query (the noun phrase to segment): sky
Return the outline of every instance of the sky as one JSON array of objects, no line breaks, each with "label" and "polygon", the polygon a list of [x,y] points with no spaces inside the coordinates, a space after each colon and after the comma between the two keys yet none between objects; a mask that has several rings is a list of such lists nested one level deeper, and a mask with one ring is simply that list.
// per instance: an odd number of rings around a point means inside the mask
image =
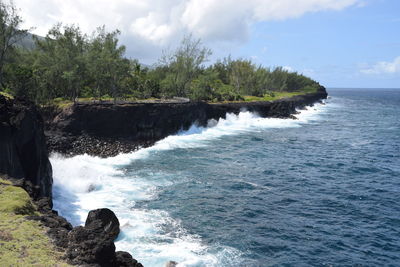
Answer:
[{"label": "sky", "polygon": [[107,30],[111,31],[117,29],[121,31],[120,41],[127,47],[126,57],[139,59],[144,64],[155,64],[163,51],[170,51],[177,47],[184,36],[190,34],[195,38],[200,38],[205,46],[213,51],[208,64],[225,57],[252,59],[255,63],[271,67],[282,66],[291,71],[299,72],[316,80],[326,87],[389,88],[400,88],[400,0],[230,0],[49,0],[14,0],[24,22],[22,27],[31,28],[32,32],[44,36],[51,27],[58,22],[79,25],[83,32],[90,34],[99,26],[105,25]]}]

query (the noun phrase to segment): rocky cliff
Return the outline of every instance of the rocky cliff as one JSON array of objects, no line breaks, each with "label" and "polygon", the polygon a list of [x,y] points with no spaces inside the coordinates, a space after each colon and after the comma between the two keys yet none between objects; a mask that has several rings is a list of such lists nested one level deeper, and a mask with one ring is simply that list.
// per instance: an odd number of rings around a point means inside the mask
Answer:
[{"label": "rocky cliff", "polygon": [[314,103],[327,97],[326,89],[322,86],[317,92],[269,102],[246,102],[210,104],[202,102],[172,103],[130,103],[114,105],[110,103],[106,104],[77,104],[57,112],[48,109],[44,110],[47,126],[48,143],[51,150],[67,154],[77,154],[88,153],[93,155],[110,156],[123,152],[128,152],[134,150],[138,147],[151,145],[155,142],[179,131],[188,129],[193,123],[202,126],[206,126],[209,119],[225,118],[227,113],[233,113],[237,114],[244,109],[250,111],[258,113],[261,117],[273,117],[288,118],[296,112],[296,108],[300,108]]},{"label": "rocky cliff", "polygon": [[[52,263],[64,260],[73,265],[88,266],[109,266],[114,267],[123,266],[142,267],[129,253],[115,250],[114,241],[119,233],[119,222],[112,210],[102,209],[91,211],[84,227],[80,226],[73,228],[69,222],[52,209],[52,170],[47,150],[42,117],[33,103],[20,99],[9,99],[0,94],[0,240],[4,243],[0,252],[0,257],[6,255],[25,258],[22,262],[17,259],[7,259],[7,264],[17,262],[24,265],[29,265],[33,262],[40,265],[42,261],[51,260],[47,264],[56,265]],[[48,235],[57,247],[54,252],[58,257],[52,257],[51,246],[45,242],[48,238],[43,237],[43,232],[46,228]],[[48,254],[41,256],[39,261],[32,256],[27,255],[27,251],[36,251],[41,249]],[[16,230],[25,232],[18,234],[19,239],[15,240],[11,237]],[[35,242],[32,242],[31,234],[35,232]],[[20,246],[22,253],[18,255]],[[29,195],[23,189],[27,191]]]},{"label": "rocky cliff", "polygon": [[51,202],[52,192],[52,169],[48,157],[42,117],[33,103],[20,99],[8,99],[0,94],[0,173],[5,174],[18,180],[16,182],[20,183],[30,194],[34,198],[47,197]]}]

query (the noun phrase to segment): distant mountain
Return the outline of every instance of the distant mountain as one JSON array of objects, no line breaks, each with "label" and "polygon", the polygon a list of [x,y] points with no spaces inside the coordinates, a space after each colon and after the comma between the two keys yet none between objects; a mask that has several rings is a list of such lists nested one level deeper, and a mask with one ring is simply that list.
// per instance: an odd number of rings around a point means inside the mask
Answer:
[{"label": "distant mountain", "polygon": [[35,47],[35,38],[37,38],[40,40],[44,39],[44,37],[38,35],[32,34],[28,32],[24,37],[24,38],[16,43],[17,46],[30,50],[34,49]]}]

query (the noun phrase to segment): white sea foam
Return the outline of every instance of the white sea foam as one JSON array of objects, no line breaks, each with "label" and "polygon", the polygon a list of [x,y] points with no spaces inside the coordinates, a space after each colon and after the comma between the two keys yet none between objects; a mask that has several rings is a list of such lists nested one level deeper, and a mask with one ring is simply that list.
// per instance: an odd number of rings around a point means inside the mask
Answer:
[{"label": "white sea foam", "polygon": [[187,233],[178,220],[171,217],[167,211],[142,209],[135,204],[139,201],[152,201],[162,189],[174,184],[175,180],[166,173],[160,172],[145,176],[128,174],[123,168],[138,159],[145,160],[151,158],[153,154],[162,151],[183,148],[205,147],[213,140],[229,135],[237,135],[247,132],[261,131],[270,128],[281,128],[300,127],[305,123],[311,123],[319,118],[319,113],[328,107],[318,104],[303,110],[296,116],[298,120],[270,118],[261,118],[256,114],[244,111],[237,115],[227,114],[226,119],[209,122],[209,127],[201,127],[193,126],[188,130],[166,138],[158,142],[152,147],[141,149],[135,152],[120,155],[106,159],[84,155],[66,158],[54,153],[51,157],[54,175],[54,208],[58,211],[75,225],[83,224],[89,210],[104,207],[110,208],[117,214],[121,224],[121,233],[116,245],[118,250],[130,251],[136,258],[146,266],[164,266],[165,262],[172,260],[179,262],[179,266],[227,266],[240,265],[241,257],[241,252],[233,248],[220,245],[207,246],[203,244],[200,237]]}]

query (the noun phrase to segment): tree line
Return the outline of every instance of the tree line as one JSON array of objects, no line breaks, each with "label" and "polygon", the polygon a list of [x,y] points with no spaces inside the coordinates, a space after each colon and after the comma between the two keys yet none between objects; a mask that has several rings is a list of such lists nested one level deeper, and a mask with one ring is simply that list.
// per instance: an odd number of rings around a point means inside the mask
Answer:
[{"label": "tree line", "polygon": [[13,5],[0,2],[0,85],[2,90],[14,95],[28,98],[38,103],[47,103],[60,98],[74,101],[78,98],[112,99],[138,99],[184,97],[194,100],[213,101],[222,101],[243,100],[243,96],[259,96],[272,95],[276,92],[312,91],[320,87],[317,82],[301,74],[290,72],[282,67],[270,68],[258,65],[247,59],[234,59],[227,57],[212,64],[207,64],[212,51],[203,45],[200,39],[195,39],[191,35],[185,36],[176,50],[163,54],[156,64],[150,67],[145,66],[137,60],[127,58],[125,54],[126,47],[120,44],[118,37],[120,33],[118,30],[109,32],[104,27],[100,27],[90,35],[82,33],[78,25],[55,25],[45,37],[34,37],[34,47],[29,49],[21,45],[23,39],[28,37],[28,31],[19,29],[22,19]]}]

